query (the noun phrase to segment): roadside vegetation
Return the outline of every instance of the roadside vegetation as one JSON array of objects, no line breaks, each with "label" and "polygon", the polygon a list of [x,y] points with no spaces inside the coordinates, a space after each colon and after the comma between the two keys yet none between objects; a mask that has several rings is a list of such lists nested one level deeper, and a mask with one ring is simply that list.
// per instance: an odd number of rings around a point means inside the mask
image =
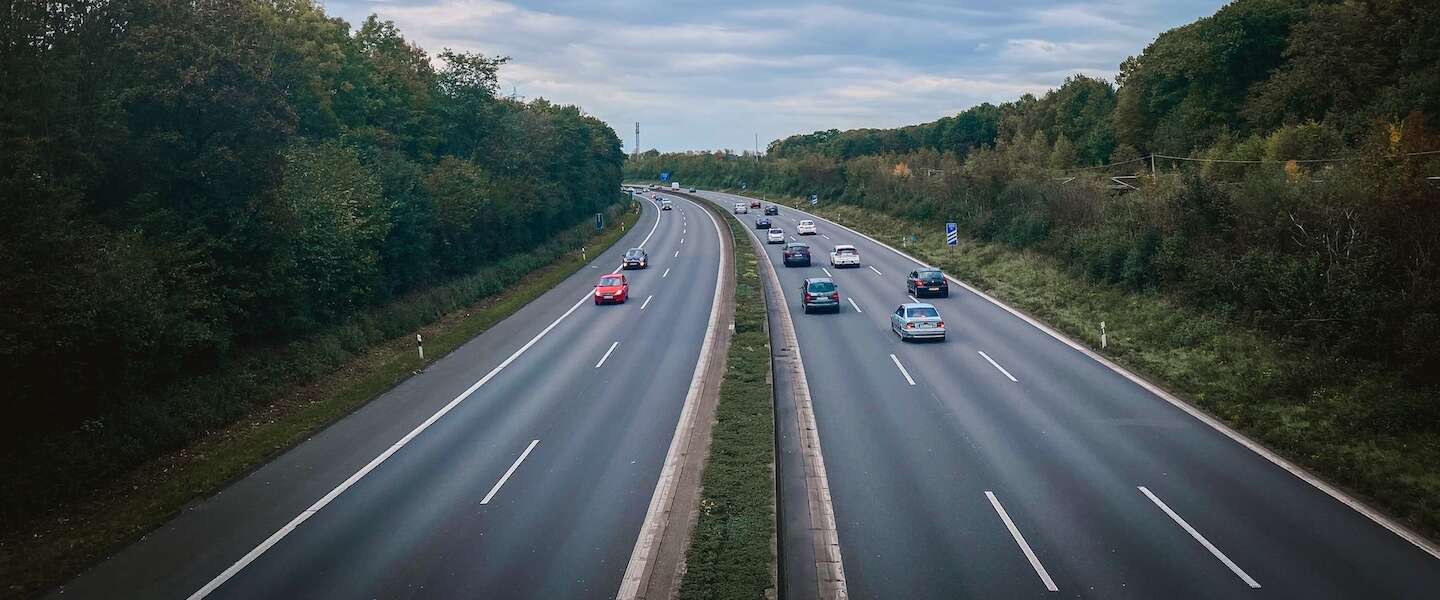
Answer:
[{"label": "roadside vegetation", "polygon": [[575,107],[497,96],[497,74],[506,59],[444,50],[433,57],[403,37],[393,24],[371,18],[353,29],[311,0],[78,0],[13,3],[0,30],[0,224],[0,377],[5,383],[6,417],[0,424],[0,554],[13,555],[13,539],[69,521],[72,509],[97,497],[133,470],[259,413],[294,386],[321,379],[377,345],[505,289],[579,245],[593,213],[620,210],[621,142],[610,128]]},{"label": "roadside vegetation", "polygon": [[682,600],[719,599],[748,600],[773,596],[775,583],[775,437],[769,337],[765,328],[766,311],[755,251],[743,225],[731,217],[726,217],[734,242],[736,279],[734,333],[729,346],[725,376],[720,388],[709,456],[703,471],[697,521],[685,559],[686,568],[678,594]]},{"label": "roadside vegetation", "polygon": [[[23,595],[61,583],[113,549],[167,520],[189,503],[205,497],[383,393],[501,321],[585,266],[579,248],[585,245],[591,258],[611,246],[638,221],[639,212],[611,209],[607,228],[597,235],[591,223],[580,224],[531,252],[514,256],[460,280],[408,296],[360,315],[337,330],[304,339],[270,357],[254,357],[192,384],[198,389],[227,389],[233,394],[269,399],[239,420],[207,431],[192,444],[149,461],[101,486],[90,497],[46,513],[47,518],[0,538],[0,578],[6,585],[0,596]],[[426,360],[421,361],[415,346],[414,334],[423,334]],[[179,405],[186,399],[177,397],[166,404]]]},{"label": "roadside vegetation", "polygon": [[[916,252],[1094,345],[1100,320],[1110,325],[1110,354],[1302,464],[1382,506],[1434,537],[1440,527],[1440,332],[1440,179],[1440,125],[1440,12],[1432,1],[1382,0],[1364,3],[1293,0],[1236,0],[1209,17],[1165,33],[1123,64],[1115,83],[1078,75],[1042,96],[980,106],[928,123],[895,129],[830,130],[776,140],[761,158],[730,153],[642,154],[625,164],[627,178],[652,181],[663,170],[682,183],[792,198],[819,195],[822,212]],[[952,254],[934,254],[945,222],[956,222],[967,240]]]}]

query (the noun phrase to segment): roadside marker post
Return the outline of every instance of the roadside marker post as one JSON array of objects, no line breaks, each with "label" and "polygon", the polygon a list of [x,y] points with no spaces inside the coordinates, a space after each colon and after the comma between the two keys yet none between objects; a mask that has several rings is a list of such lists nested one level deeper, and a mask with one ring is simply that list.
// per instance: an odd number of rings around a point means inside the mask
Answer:
[{"label": "roadside marker post", "polygon": [[1106,326],[1105,321],[1102,321],[1100,325],[1101,331],[1101,343],[1102,349],[1107,348],[1107,341]]},{"label": "roadside marker post", "polygon": [[950,222],[945,224],[946,238],[946,245],[952,248],[958,245],[958,227],[956,223]]},{"label": "roadside marker post", "polygon": [[423,340],[421,334],[417,333],[416,336],[417,347],[419,358],[423,363],[425,359],[423,348]]}]

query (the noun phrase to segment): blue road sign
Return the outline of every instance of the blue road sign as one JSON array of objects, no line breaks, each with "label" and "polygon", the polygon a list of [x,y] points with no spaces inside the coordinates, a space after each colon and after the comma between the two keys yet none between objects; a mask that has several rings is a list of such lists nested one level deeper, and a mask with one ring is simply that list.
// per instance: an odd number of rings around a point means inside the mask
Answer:
[{"label": "blue road sign", "polygon": [[946,242],[948,246],[956,246],[958,243],[958,228],[956,223],[950,222],[952,223],[946,223]]},{"label": "blue road sign", "polygon": [[659,173],[660,181],[668,181],[670,177],[671,173],[667,171]]},{"label": "blue road sign", "polygon": [[810,202],[811,206],[818,205],[818,195],[812,194],[810,197]]}]

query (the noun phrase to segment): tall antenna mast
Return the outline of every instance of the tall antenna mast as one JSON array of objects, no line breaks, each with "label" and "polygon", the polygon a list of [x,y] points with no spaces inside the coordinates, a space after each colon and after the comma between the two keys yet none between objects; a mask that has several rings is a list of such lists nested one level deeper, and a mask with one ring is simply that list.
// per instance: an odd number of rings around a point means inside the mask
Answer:
[{"label": "tall antenna mast", "polygon": [[640,125],[637,121],[635,124],[635,146],[633,152],[634,156],[638,157],[639,147],[639,143]]}]

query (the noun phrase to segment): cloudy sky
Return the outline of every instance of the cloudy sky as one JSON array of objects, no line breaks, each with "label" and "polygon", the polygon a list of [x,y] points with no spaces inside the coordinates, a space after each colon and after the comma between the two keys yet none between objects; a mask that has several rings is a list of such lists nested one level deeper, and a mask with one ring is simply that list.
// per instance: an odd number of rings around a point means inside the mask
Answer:
[{"label": "cloudy sky", "polygon": [[397,24],[407,37],[435,55],[443,48],[511,56],[501,75],[505,92],[579,106],[613,126],[632,151],[635,121],[641,122],[641,149],[751,149],[757,133],[762,149],[769,140],[826,128],[891,127],[934,120],[981,102],[1002,102],[1026,92],[1043,93],[1076,72],[1113,79],[1120,61],[1141,50],[1159,33],[1215,12],[1226,0],[989,0],[795,3],[748,0],[689,1],[551,0],[504,2],[493,0],[327,0],[327,12],[357,24],[372,12]]}]

